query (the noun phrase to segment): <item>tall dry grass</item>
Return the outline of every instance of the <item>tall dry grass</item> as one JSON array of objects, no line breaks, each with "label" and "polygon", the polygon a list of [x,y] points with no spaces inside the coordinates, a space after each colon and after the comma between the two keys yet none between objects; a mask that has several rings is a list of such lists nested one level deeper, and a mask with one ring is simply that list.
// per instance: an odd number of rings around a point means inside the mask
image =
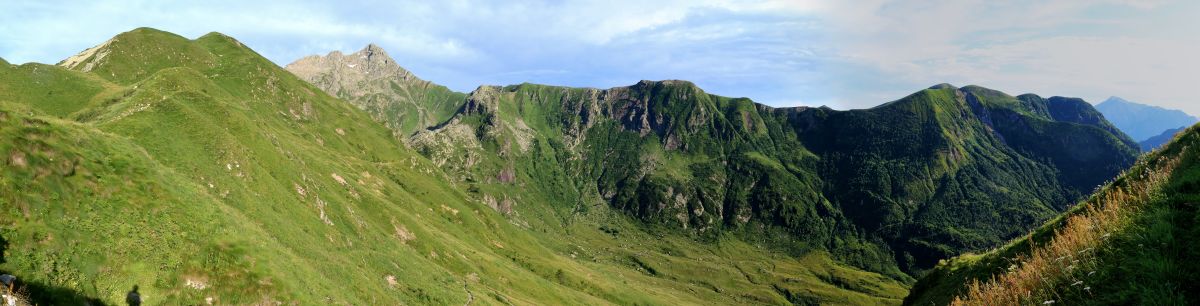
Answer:
[{"label": "tall dry grass", "polygon": [[1091,293],[1086,279],[1096,267],[1095,251],[1110,237],[1129,228],[1131,217],[1154,199],[1180,162],[1181,157],[1166,158],[1159,155],[1159,162],[1151,164],[1146,158],[1132,169],[1141,169],[1137,177],[1118,176],[1128,178],[1122,186],[1111,185],[1086,203],[1082,211],[1067,218],[1064,225],[1055,231],[1048,243],[1034,246],[1028,255],[1019,255],[1013,262],[1019,263],[1009,267],[1008,271],[997,275],[984,282],[976,281],[971,284],[966,293],[954,299],[950,305],[1043,305],[1054,304],[1059,301],[1063,290],[1081,290]]}]

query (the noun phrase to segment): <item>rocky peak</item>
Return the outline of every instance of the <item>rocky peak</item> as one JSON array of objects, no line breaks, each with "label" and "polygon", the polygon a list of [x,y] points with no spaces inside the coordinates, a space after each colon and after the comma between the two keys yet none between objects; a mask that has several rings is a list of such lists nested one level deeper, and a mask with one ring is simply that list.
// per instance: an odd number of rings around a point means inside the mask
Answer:
[{"label": "rocky peak", "polygon": [[373,60],[378,60],[384,63],[387,63],[393,60],[388,55],[384,49],[373,43],[371,43],[355,54],[361,54],[366,56],[369,63]]},{"label": "rocky peak", "polygon": [[464,101],[466,95],[418,78],[391,58],[384,49],[375,44],[369,44],[360,50],[350,54],[334,51],[324,56],[315,55],[304,57],[284,67],[301,79],[334,96],[341,98],[370,113],[373,117],[401,135],[408,135],[419,130],[442,123],[456,112]]},{"label": "rocky peak", "polygon": [[498,86],[484,85],[480,87],[468,94],[467,100],[463,108],[464,115],[481,114],[488,115],[498,110],[499,96],[504,89]]},{"label": "rocky peak", "polygon": [[308,56],[287,65],[285,68],[303,79],[315,84],[331,93],[335,93],[344,89],[350,89],[354,86],[359,86],[364,82],[385,79],[403,82],[421,82],[408,71],[400,66],[380,47],[374,44],[370,44],[359,51],[349,54],[344,54],[338,51],[331,52],[324,56]]}]

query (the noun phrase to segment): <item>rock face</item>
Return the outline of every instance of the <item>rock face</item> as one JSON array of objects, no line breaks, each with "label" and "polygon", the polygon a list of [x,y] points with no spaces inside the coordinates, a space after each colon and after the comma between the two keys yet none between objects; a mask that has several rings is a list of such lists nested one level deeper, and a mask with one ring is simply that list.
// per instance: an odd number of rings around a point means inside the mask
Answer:
[{"label": "rock face", "polygon": [[[421,92],[434,86],[398,67],[374,45],[354,54],[304,58],[287,68],[330,93],[353,102],[401,134],[411,134],[406,141],[482,199],[507,199],[530,204],[502,211],[519,222],[569,219],[593,206],[605,205],[655,227],[666,227],[706,236],[730,232],[797,253],[822,250],[858,267],[895,276],[932,267],[937,261],[964,251],[991,248],[1052,217],[1102,181],[1112,177],[1132,163],[1137,153],[1136,144],[1106,121],[1090,104],[1078,99],[1024,95],[1017,97],[982,87],[941,84],[868,110],[837,111],[827,108],[772,108],[747,99],[712,96],[688,81],[643,81],[630,86],[605,89],[557,87],[531,84],[480,87],[467,95],[444,97]],[[456,110],[452,113],[433,113],[429,109]]]},{"label": "rock face", "polygon": [[[603,203],[655,226],[666,225],[701,234],[736,232],[796,251],[826,249],[841,259],[875,271],[919,271],[959,252],[993,247],[1056,214],[1096,185],[1132,164],[1137,152],[1135,145],[1082,100],[1031,95],[1016,97],[977,86],[958,88],[943,84],[868,110],[837,111],[826,108],[773,108],[744,99],[711,95],[687,81],[643,81],[631,86],[607,89],[571,88],[524,84],[504,87],[484,86],[470,94],[462,111],[446,124],[417,134],[411,144],[469,185],[494,197],[544,195],[546,203],[578,203],[581,198]],[[567,188],[544,183],[568,181]]]},{"label": "rock face", "polygon": [[325,56],[308,56],[287,65],[285,69],[332,95],[348,101],[371,114],[374,118],[403,136],[409,135],[421,129],[441,123],[450,117],[460,106],[465,94],[454,92],[445,87],[420,79],[399,65],[379,46],[370,44],[360,51],[350,54],[334,51]]}]

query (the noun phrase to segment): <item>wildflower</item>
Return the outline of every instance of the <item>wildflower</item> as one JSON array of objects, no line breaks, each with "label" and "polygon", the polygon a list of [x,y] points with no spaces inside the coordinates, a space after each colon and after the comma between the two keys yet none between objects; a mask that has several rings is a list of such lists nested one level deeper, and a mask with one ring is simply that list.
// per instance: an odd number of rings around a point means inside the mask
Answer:
[{"label": "wildflower", "polygon": [[1073,283],[1069,286],[1075,286],[1083,284],[1083,282],[1081,281],[1077,281]]},{"label": "wildflower", "polygon": [[1087,276],[1091,276],[1095,274],[1097,272],[1093,271],[1090,271],[1087,275]]},{"label": "wildflower", "polygon": [[1091,290],[1090,286],[1085,286],[1083,289],[1090,292],[1090,288]]},{"label": "wildflower", "polygon": [[1055,303],[1055,300],[1048,300],[1043,302],[1043,305],[1050,305]]}]

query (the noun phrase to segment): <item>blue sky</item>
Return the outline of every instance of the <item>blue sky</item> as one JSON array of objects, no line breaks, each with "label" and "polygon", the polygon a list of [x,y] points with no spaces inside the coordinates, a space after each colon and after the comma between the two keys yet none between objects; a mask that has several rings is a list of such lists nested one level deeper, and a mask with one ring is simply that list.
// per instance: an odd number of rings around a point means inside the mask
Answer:
[{"label": "blue sky", "polygon": [[268,2],[218,0],[189,4],[160,1],[5,1],[0,4],[0,56],[13,63],[33,62],[54,63],[121,32],[145,25],[193,38],[214,30],[233,36],[282,66],[305,55],[334,51],[353,52],[372,42],[381,45],[401,64],[419,76],[463,92],[484,84],[512,84],[524,82],[607,88],[632,84],[643,79],[687,79],[712,93],[749,98],[774,106],[828,105],[838,109],[871,107],[937,83],[975,84],[1017,94],[1077,96],[1096,103],[1112,95],[1200,114],[1200,103],[1193,94],[1200,63],[1200,1],[1069,0],[1065,1],[910,1],[888,0],[836,1],[784,0],[546,1],[318,1]]}]

